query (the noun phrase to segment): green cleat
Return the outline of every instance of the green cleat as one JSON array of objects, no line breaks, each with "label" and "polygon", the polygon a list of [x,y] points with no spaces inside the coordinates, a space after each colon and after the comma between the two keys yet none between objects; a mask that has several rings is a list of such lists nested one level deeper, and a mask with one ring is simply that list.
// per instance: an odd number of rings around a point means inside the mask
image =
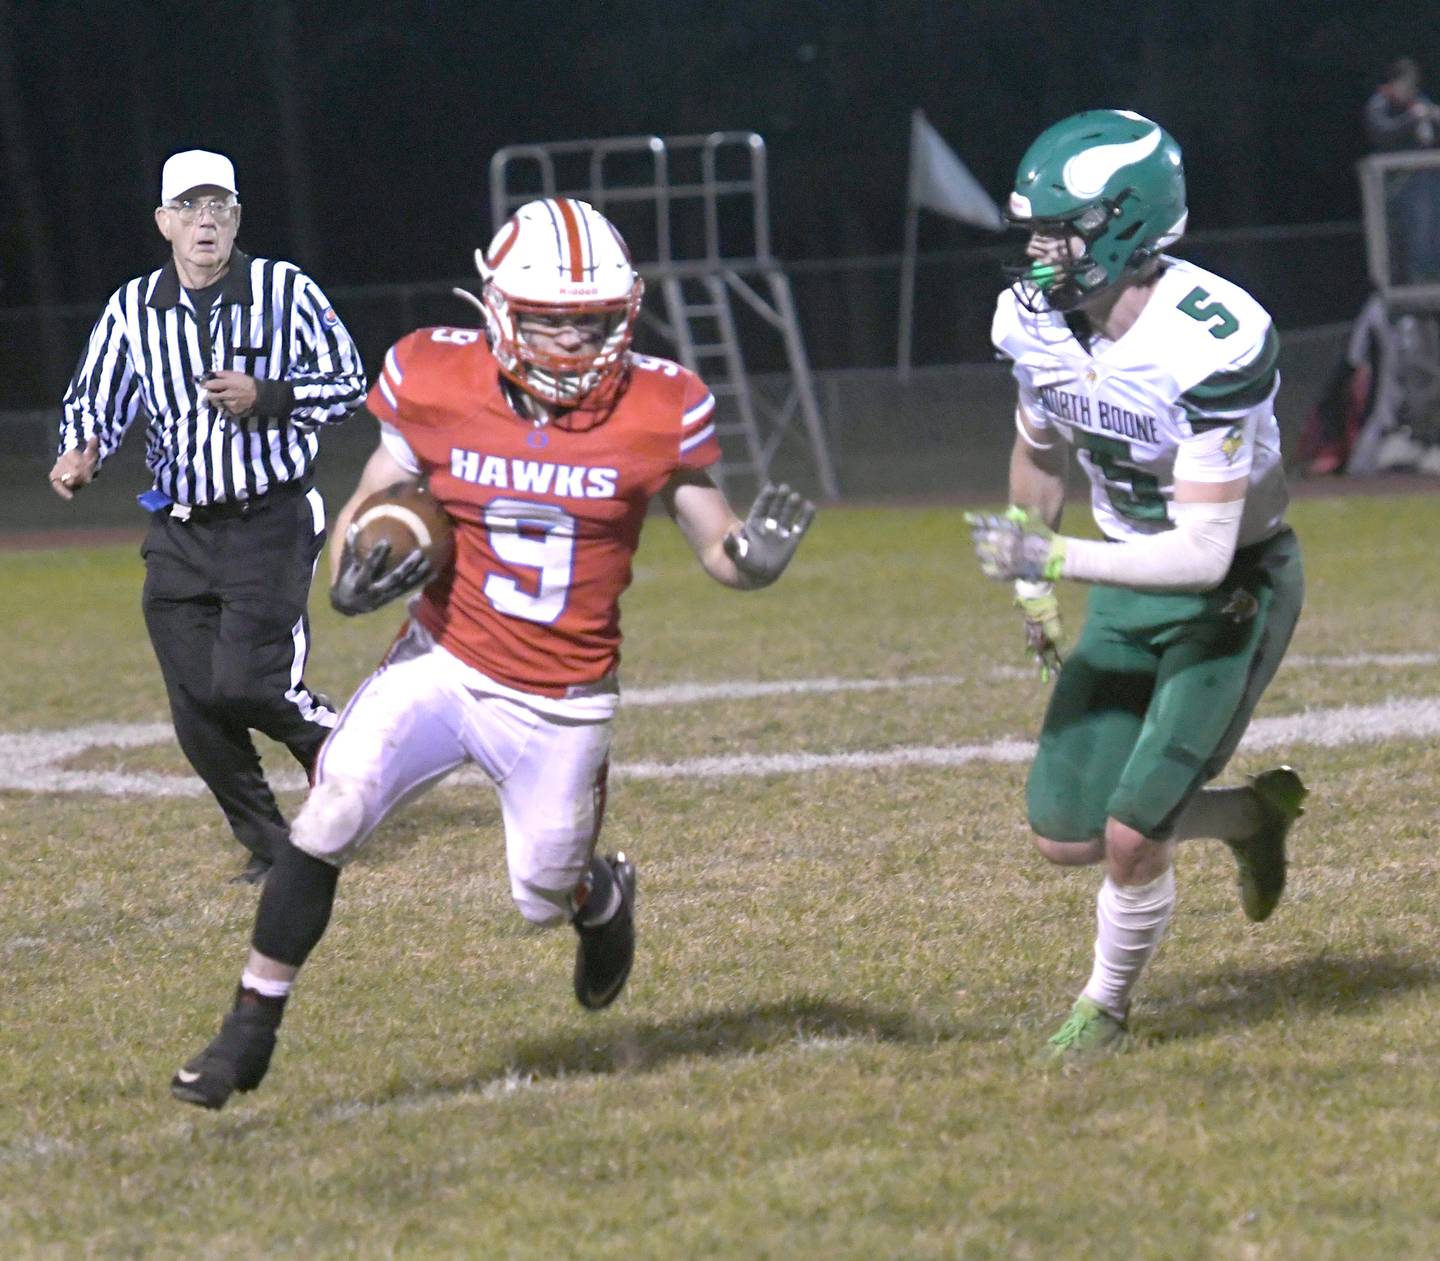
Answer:
[{"label": "green cleat", "polygon": [[1278,904],[1286,883],[1286,837],[1295,820],[1304,813],[1303,803],[1309,792],[1297,773],[1288,765],[1260,773],[1250,780],[1265,819],[1260,828],[1243,841],[1227,841],[1235,856],[1241,905],[1247,918],[1256,922],[1264,921]]},{"label": "green cleat", "polygon": [[1066,1022],[1047,1042],[1040,1056],[1042,1064],[1051,1065],[1085,1059],[1123,1050],[1129,1038],[1127,1021],[1117,1018],[1088,998],[1083,996],[1077,999]]}]

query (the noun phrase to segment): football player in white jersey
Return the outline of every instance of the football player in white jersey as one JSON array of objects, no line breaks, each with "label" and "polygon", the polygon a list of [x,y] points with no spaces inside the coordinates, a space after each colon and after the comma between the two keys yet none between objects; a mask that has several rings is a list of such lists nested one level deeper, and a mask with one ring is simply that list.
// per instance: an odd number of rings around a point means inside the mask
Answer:
[{"label": "football player in white jersey", "polygon": [[[1027,785],[1028,816],[1040,852],[1057,865],[1103,864],[1093,970],[1065,1023],[1045,1046],[1046,1060],[1061,1061],[1123,1046],[1134,986],[1165,932],[1175,901],[1173,858],[1177,842],[1193,838],[1223,839],[1237,858],[1241,906],[1250,920],[1265,920],[1284,891],[1287,837],[1307,791],[1293,769],[1278,766],[1235,788],[1206,787],[1225,766],[1286,650],[1304,598],[1299,545],[1284,519],[1287,501],[1273,401],[1278,386],[1276,333],[1266,311],[1237,285],[1162,251],[1184,233],[1187,213],[1181,150],[1161,126],[1132,112],[1099,110],[1069,117],[1044,131],[1021,159],[1007,217],[1029,233],[1025,259],[999,299],[992,332],[997,349],[1012,362],[1018,391],[1008,513],[970,517],[982,571],[1014,584],[1027,639],[1045,677],[1059,670]],[[1092,510],[1103,542],[1058,534],[1071,448],[1090,482]],[[1062,664],[1060,615],[1052,584],[1062,578],[1092,583],[1083,633]]]}]

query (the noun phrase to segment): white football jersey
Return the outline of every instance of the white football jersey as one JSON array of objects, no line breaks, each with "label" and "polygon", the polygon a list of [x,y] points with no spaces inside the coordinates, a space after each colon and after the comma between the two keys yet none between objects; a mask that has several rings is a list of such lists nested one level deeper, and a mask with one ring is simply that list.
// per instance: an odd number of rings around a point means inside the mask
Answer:
[{"label": "white football jersey", "polygon": [[1166,257],[1166,266],[1138,320],[1117,342],[1092,336],[1086,349],[1059,312],[1027,312],[1011,288],[1000,295],[992,328],[993,343],[1012,363],[1021,402],[1039,432],[1053,431],[1074,446],[1092,487],[1092,507],[1097,524],[1108,538],[1119,540],[1173,528],[1170,508],[1175,480],[1218,483],[1249,477],[1238,547],[1262,541],[1280,529],[1288,501],[1273,403],[1278,384],[1278,339],[1269,314],[1240,287],[1189,262]]}]

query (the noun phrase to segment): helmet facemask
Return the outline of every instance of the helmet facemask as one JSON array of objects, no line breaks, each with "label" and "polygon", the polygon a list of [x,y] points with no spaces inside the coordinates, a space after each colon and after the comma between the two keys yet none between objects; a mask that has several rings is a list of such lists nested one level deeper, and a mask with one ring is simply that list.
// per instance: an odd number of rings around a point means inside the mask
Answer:
[{"label": "helmet facemask", "polygon": [[[1113,278],[1092,253],[1092,247],[1118,209],[1110,203],[1102,201],[1086,208],[1076,217],[1061,219],[1026,218],[1007,211],[1006,218],[1013,225],[1031,234],[1054,238],[1059,247],[1059,256],[1041,260],[1027,255],[1023,263],[1006,265],[1003,270],[1015,289],[1022,306],[1035,314],[1047,309],[1063,313],[1100,294],[1124,277]],[[1082,249],[1076,254],[1074,243],[1077,238],[1082,242]],[[1126,267],[1127,273],[1136,268]]]},{"label": "helmet facemask", "polygon": [[[506,294],[492,278],[482,290],[483,305],[498,366],[507,379],[542,402],[557,407],[599,406],[623,373],[643,293],[643,282],[636,276],[631,292],[623,298],[574,304],[538,302]],[[571,323],[587,334],[598,324],[598,349],[567,353],[534,344],[524,327],[534,319],[554,320],[558,324]],[[594,345],[594,336],[585,339]]]}]

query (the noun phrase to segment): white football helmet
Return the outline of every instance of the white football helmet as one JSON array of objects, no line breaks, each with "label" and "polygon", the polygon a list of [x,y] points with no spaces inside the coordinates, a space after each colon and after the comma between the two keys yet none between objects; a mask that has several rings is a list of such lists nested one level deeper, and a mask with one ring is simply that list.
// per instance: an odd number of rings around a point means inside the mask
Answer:
[{"label": "white football helmet", "polygon": [[[486,251],[475,251],[476,266],[484,283],[480,305],[488,325],[492,347],[501,372],[522,389],[549,404],[565,407],[599,403],[623,372],[643,294],[643,283],[631,264],[628,248],[612,223],[585,201],[563,197],[533,201],[521,206],[501,228]],[[594,353],[566,354],[540,348],[527,342],[520,325],[527,314],[601,321],[602,344]]]}]

